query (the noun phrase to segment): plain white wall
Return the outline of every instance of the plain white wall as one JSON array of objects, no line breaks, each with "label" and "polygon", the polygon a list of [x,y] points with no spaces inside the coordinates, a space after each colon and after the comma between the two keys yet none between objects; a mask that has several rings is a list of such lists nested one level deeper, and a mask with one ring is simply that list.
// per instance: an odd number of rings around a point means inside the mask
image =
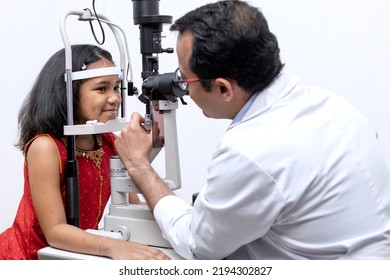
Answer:
[{"label": "plain white wall", "polygon": [[[390,162],[390,144],[389,111],[387,107],[390,103],[388,84],[390,59],[390,2],[383,0],[303,0],[257,1],[253,0],[249,2],[262,9],[269,22],[270,28],[279,39],[283,61],[286,65],[285,69],[302,77],[302,82],[331,90],[345,97],[366,115],[379,136],[379,143],[389,164]],[[56,1],[47,0],[25,1],[16,0],[3,3],[0,24],[1,51],[0,56],[1,67],[0,73],[2,104],[0,112],[0,123],[2,131],[0,139],[0,231],[10,226],[14,218],[23,189],[23,160],[22,153],[14,147],[17,137],[17,115],[24,98],[29,91],[41,67],[52,54],[63,46],[59,30],[59,20],[70,10],[81,10],[85,8],[92,8],[92,0],[78,0]],[[187,98],[188,106],[180,106],[177,112],[177,117],[183,188],[176,193],[189,202],[192,194],[200,189],[205,182],[206,170],[210,156],[230,122],[226,120],[216,120],[206,119],[191,100]],[[105,15],[124,29],[127,34],[133,67],[135,84],[140,89],[141,57],[139,53],[139,29],[133,23],[132,4],[131,0],[97,0],[96,7],[98,12]],[[174,20],[190,10],[212,1],[200,0],[187,1],[177,0],[160,0],[160,15],[172,15]],[[77,23],[74,17],[68,21],[68,34],[72,43],[94,43],[88,24]],[[160,73],[171,72],[177,67],[176,54],[161,54],[160,59]],[[168,32],[169,26],[164,26],[163,48],[175,47],[176,34]],[[128,115],[133,111],[144,113],[144,108],[135,97],[129,97],[127,101]],[[106,27],[107,42],[103,47],[109,50],[116,56],[116,46],[110,33]],[[162,169],[160,162],[156,161],[155,165],[157,169]],[[98,39],[101,31],[96,29]]]}]

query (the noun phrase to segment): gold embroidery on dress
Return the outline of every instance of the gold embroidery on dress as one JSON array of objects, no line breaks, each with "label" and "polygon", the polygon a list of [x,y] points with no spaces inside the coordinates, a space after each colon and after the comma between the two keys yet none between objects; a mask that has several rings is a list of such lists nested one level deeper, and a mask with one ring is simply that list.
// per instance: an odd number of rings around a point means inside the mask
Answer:
[{"label": "gold embroidery on dress", "polygon": [[96,167],[100,169],[101,164],[104,153],[102,146],[102,140],[101,135],[97,135],[96,138],[97,144],[99,148],[96,150],[88,151],[90,150],[83,150],[76,147],[76,156],[77,156],[90,159],[94,163]]}]

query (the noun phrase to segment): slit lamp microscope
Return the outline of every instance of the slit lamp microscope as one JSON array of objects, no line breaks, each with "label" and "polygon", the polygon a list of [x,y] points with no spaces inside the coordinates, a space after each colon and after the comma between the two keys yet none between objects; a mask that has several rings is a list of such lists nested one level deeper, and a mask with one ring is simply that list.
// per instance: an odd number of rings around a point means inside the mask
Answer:
[{"label": "slit lamp microscope", "polygon": [[[165,150],[165,176],[164,181],[171,190],[178,190],[181,186],[181,181],[176,122],[176,111],[180,99],[184,105],[183,96],[188,93],[180,89],[174,82],[174,73],[159,74],[158,53],[173,53],[173,48],[163,49],[161,45],[162,25],[172,23],[172,17],[159,15],[159,0],[132,0],[134,24],[139,25],[140,35],[140,49],[142,56],[142,94],[138,95],[138,89],[133,86],[130,58],[125,34],[122,29],[102,15],[93,15],[86,11],[69,11],[60,23],[61,36],[65,46],[65,60],[66,64],[65,75],[67,93],[67,114],[68,122],[64,129],[64,134],[67,138],[68,144],[67,150],[68,158],[65,169],[66,191],[66,207],[67,223],[79,227],[78,169],[75,150],[75,135],[92,134],[120,131],[128,122],[125,117],[126,107],[125,101],[127,96],[139,95],[138,99],[146,105],[145,125],[146,130],[158,127],[152,123],[158,123],[159,136],[149,159],[151,163],[161,151]],[[146,205],[135,205],[129,203],[129,193],[140,193],[128,175],[118,156],[110,158],[110,169],[111,199],[108,213],[104,217],[104,230],[86,230],[92,233],[150,245],[158,248],[174,259],[182,259],[179,255],[175,253],[167,240],[162,237],[162,233],[151,212],[150,208]],[[89,22],[99,20],[109,26],[116,40],[120,55],[120,66],[72,72],[72,58],[71,47],[66,30],[66,21],[69,16],[77,16],[80,22]],[[119,74],[121,78],[122,100],[120,116],[106,123],[100,123],[92,120],[84,124],[73,124],[73,95],[72,80],[83,79],[114,74]],[[47,246],[38,252],[39,259],[73,259],[102,258],[58,250]],[[129,72],[130,80],[126,79]]]}]

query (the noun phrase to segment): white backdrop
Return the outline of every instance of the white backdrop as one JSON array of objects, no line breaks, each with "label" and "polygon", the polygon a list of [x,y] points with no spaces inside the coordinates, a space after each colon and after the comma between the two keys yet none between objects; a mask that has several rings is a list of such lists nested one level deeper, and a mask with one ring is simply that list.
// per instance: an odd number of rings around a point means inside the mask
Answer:
[{"label": "white backdrop", "polygon": [[[379,135],[379,143],[389,164],[390,162],[390,136],[389,111],[387,107],[390,103],[389,91],[388,87],[390,58],[390,2],[385,0],[281,0],[277,1],[251,0],[252,4],[261,8],[268,20],[270,27],[279,40],[283,62],[287,65],[285,69],[302,77],[302,82],[335,91],[346,98],[365,114]],[[0,61],[1,65],[0,72],[2,103],[0,114],[1,133],[0,142],[0,232],[12,224],[23,189],[23,153],[14,147],[17,139],[17,115],[24,98],[29,91],[41,67],[52,54],[63,46],[59,30],[59,20],[70,10],[81,10],[85,8],[92,8],[92,0],[68,0],[64,1],[42,0],[29,1],[15,0],[2,3],[2,15],[0,19],[0,34],[1,42]],[[193,193],[198,191],[205,183],[206,171],[210,156],[229,123],[227,120],[215,120],[207,119],[188,97],[188,107],[180,106],[177,115],[182,178],[182,188],[176,193],[189,202]],[[139,29],[133,23],[132,1],[128,0],[96,0],[96,10],[122,27],[127,33],[134,73],[135,85],[140,88],[141,57],[139,53]],[[172,15],[174,20],[190,10],[212,0],[160,0],[160,15]],[[68,31],[71,43],[94,43],[88,24],[77,23],[75,18],[69,18]],[[176,54],[161,54],[160,59],[160,73],[171,72],[177,67]],[[144,108],[135,97],[128,97],[127,102],[128,110],[127,117],[133,111],[144,113]],[[163,47],[175,47],[176,34],[170,32],[165,25]],[[103,47],[110,50],[115,56],[117,48],[106,27],[107,42]],[[154,166],[163,172],[162,162],[156,161]],[[101,38],[100,31],[96,29],[98,38]]]}]

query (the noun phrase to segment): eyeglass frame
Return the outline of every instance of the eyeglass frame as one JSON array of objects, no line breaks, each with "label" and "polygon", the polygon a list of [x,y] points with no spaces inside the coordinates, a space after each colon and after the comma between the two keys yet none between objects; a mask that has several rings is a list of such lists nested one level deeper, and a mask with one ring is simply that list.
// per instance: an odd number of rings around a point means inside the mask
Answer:
[{"label": "eyeglass frame", "polygon": [[[188,87],[190,83],[208,81],[216,79],[214,78],[206,78],[208,79],[196,78],[182,79],[180,80],[175,78],[179,76],[177,73],[181,73],[179,68],[177,68],[174,73],[174,79],[172,81],[173,83],[178,84],[178,85],[182,91],[188,91]],[[181,85],[185,85],[185,87],[180,86]],[[180,76],[181,77],[181,74]]]}]

